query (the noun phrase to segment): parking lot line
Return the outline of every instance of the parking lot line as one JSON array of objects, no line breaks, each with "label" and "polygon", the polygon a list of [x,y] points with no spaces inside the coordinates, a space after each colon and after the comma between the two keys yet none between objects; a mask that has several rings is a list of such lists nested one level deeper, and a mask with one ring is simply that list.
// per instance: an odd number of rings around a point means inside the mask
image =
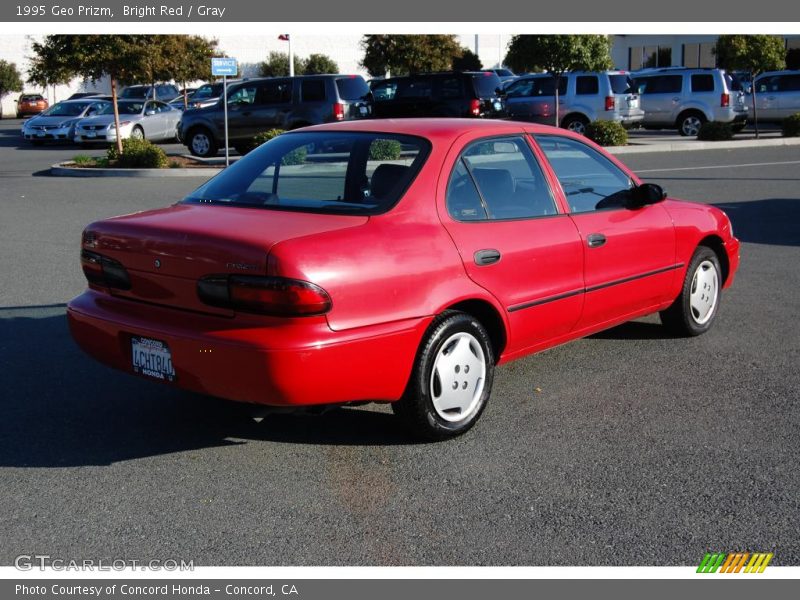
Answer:
[{"label": "parking lot line", "polygon": [[699,170],[718,169],[731,169],[749,167],[770,166],[783,165],[800,164],[800,160],[796,161],[765,162],[761,163],[751,163],[727,165],[713,165],[686,167],[651,169],[647,169],[637,170],[636,173],[651,173],[662,172],[685,171]]}]

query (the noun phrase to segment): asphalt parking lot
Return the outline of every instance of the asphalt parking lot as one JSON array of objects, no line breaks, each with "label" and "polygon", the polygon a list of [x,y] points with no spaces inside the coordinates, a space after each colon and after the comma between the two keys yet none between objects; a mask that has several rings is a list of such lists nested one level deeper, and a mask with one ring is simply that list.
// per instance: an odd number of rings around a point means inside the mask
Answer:
[{"label": "asphalt parking lot", "polygon": [[221,402],[175,390],[109,369],[85,357],[70,340],[63,305],[85,287],[77,258],[81,229],[93,219],[171,204],[202,182],[196,179],[77,179],[49,177],[47,166],[82,152],[70,147],[20,147],[17,121],[0,122],[0,533],[0,564],[9,565],[19,554],[43,554],[66,559],[186,559],[202,565],[697,565],[707,550],[775,552],[774,565],[800,564],[800,319],[800,152],[797,147],[630,155],[622,159],[649,180],[665,186],[672,196],[713,203],[729,212],[742,245],[742,265],[734,287],[724,295],[718,321],[708,334],[694,339],[667,338],[653,316],[510,364],[497,372],[493,397],[479,424],[464,437],[440,444],[416,444],[407,438],[386,407],[370,406],[336,411],[320,417],[270,416],[257,423]]}]

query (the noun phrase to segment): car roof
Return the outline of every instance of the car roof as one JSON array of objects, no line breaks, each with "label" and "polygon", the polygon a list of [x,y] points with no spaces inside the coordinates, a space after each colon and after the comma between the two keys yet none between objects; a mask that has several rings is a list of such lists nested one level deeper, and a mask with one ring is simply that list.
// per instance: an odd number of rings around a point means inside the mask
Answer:
[{"label": "car roof", "polygon": [[332,123],[303,128],[302,131],[341,131],[386,133],[416,136],[445,142],[448,140],[453,141],[465,133],[476,131],[485,132],[486,136],[516,134],[526,132],[534,134],[545,133],[557,133],[566,137],[577,137],[561,128],[524,122],[486,119],[446,118],[408,118],[406,119],[373,119]]}]

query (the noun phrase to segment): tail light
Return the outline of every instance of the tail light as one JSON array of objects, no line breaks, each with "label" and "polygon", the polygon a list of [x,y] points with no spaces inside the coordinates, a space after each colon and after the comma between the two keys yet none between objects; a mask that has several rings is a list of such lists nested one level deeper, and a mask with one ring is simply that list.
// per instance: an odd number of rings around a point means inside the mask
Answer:
[{"label": "tail light", "polygon": [[728,93],[722,93],[721,96],[721,102],[720,106],[723,107],[729,107],[730,105],[730,94]]},{"label": "tail light", "polygon": [[605,101],[605,109],[606,111],[610,111],[614,110],[615,106],[615,100],[614,96],[606,96]]},{"label": "tail light", "polygon": [[341,103],[335,103],[333,106],[333,115],[336,120],[344,120],[345,116],[345,106]]},{"label": "tail light", "polygon": [[126,269],[122,264],[117,261],[102,255],[84,249],[81,252],[81,267],[88,282],[95,285],[123,290],[129,290],[131,287],[130,279]]},{"label": "tail light", "polygon": [[329,311],[333,305],[327,292],[311,282],[279,277],[241,276],[212,275],[199,279],[197,289],[200,300],[209,305],[247,312],[278,316],[294,317],[320,315]]},{"label": "tail light", "polygon": [[470,114],[474,116],[480,116],[480,100],[478,99],[472,99],[470,102]]}]

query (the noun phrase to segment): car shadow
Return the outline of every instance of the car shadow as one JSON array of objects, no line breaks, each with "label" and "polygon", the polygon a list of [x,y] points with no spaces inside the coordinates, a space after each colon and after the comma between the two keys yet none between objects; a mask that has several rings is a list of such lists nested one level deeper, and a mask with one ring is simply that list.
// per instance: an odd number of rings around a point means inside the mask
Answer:
[{"label": "car shadow", "polygon": [[671,339],[675,337],[670,331],[659,322],[630,321],[609,329],[587,336],[588,339],[616,340],[644,340]]},{"label": "car shadow", "polygon": [[741,241],[747,243],[790,246],[800,246],[800,197],[792,199],[788,198],[777,198],[765,199],[742,202],[720,203],[713,205],[725,211],[731,220],[735,236]]},{"label": "car shadow", "polygon": [[179,390],[107,368],[83,354],[70,337],[63,305],[0,308],[0,362],[3,366],[0,382],[0,467],[68,467],[90,465],[107,465],[121,461],[199,449],[263,442],[335,445],[393,445],[416,443],[390,414],[365,407],[336,409],[319,416],[304,414],[274,414],[265,416],[260,422],[250,416],[250,407]]}]

